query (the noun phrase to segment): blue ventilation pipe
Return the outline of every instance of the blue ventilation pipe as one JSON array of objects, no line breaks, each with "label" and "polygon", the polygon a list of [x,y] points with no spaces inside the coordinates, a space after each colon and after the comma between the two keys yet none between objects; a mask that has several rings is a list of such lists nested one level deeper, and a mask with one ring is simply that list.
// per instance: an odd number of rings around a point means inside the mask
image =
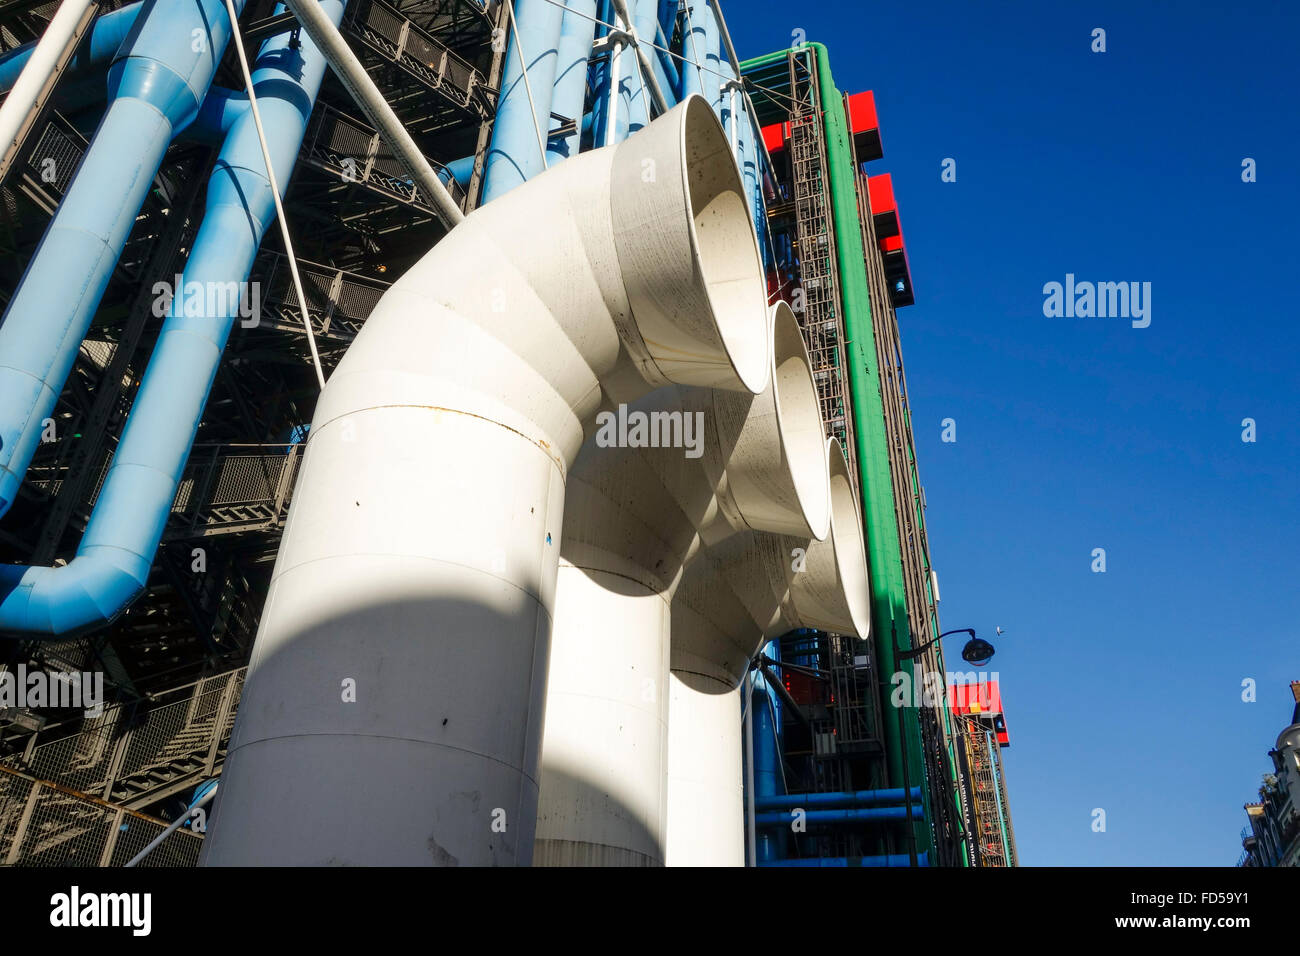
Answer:
[{"label": "blue ventilation pipe", "polygon": [[[577,127],[571,134],[549,137],[547,163],[551,165],[577,155],[580,148],[589,64],[595,33],[596,0],[568,0],[567,8],[563,13],[558,51],[557,71],[553,89],[551,112],[577,121]],[[554,121],[551,127],[558,126],[558,121]]]},{"label": "blue ventilation pipe", "polygon": [[705,29],[704,51],[705,55],[703,82],[703,94],[713,107],[715,114],[720,115],[721,105],[721,91],[720,86],[723,77],[720,67],[720,30],[716,16],[710,4],[703,3],[701,13]]},{"label": "blue ventilation pipe", "polygon": [[[117,10],[100,14],[91,26],[88,36],[84,37],[68,62],[66,69],[71,72],[108,64],[115,56],[127,38],[138,16],[145,6],[145,2],[137,2]],[[36,46],[37,40],[0,55],[0,92],[8,92],[17,80]]]},{"label": "blue ventilation pipe", "polygon": [[[247,280],[261,239],[275,216],[274,203],[251,111],[245,111],[231,128],[208,184],[204,218],[183,273],[181,289],[203,289],[201,308],[178,307],[180,289],[164,324],[75,560],[60,568],[0,566],[0,630],[38,637],[66,635],[107,623],[123,610],[144,587],[227,340],[240,307],[238,286]],[[327,62],[305,33],[294,51],[286,34],[269,39],[261,49],[252,77],[280,186],[288,183]],[[343,0],[322,0],[321,6],[336,24],[342,19]],[[124,150],[118,161],[132,154]]]},{"label": "blue ventilation pipe", "polygon": [[50,417],[126,240],[172,138],[195,118],[231,32],[222,0],[147,0],[123,51],[108,72],[110,104],[77,173],[0,320],[0,516],[12,505],[41,438],[44,420]]},{"label": "blue ventilation pipe", "polygon": [[[630,46],[624,52],[625,69],[629,84],[631,108],[629,120],[629,134],[645,127],[650,121],[650,111],[652,104],[649,88],[639,66],[636,49]],[[639,40],[638,45],[647,53],[652,64],[657,61],[652,45],[644,42],[641,38],[655,37],[658,25],[658,0],[626,0],[633,27]],[[672,90],[664,89],[664,80],[656,76],[667,100]]]},{"label": "blue ventilation pipe", "polygon": [[[778,716],[774,692],[770,688],[764,674],[760,672],[755,674],[751,700],[753,711],[753,744],[755,809],[766,809],[766,802],[785,793],[785,789],[781,763]],[[782,829],[771,829],[758,834],[756,852],[758,863],[783,857],[787,851],[788,834]],[[774,654],[775,642],[771,642],[763,651],[770,656]]]},{"label": "blue ventilation pipe", "polygon": [[[759,811],[791,810],[797,808],[807,809],[886,806],[902,808],[904,802],[904,789],[899,788],[850,792],[830,792],[760,795],[755,805]],[[920,786],[912,788],[912,803],[919,804],[922,798]]]},{"label": "blue ventilation pipe", "polygon": [[692,3],[687,6],[683,30],[682,51],[683,60],[681,65],[680,86],[682,98],[695,94],[701,94],[711,101],[709,94],[704,93],[705,84],[702,72],[707,54],[707,35],[704,15],[700,3]]},{"label": "blue ventilation pipe", "polygon": [[[563,8],[546,0],[518,0],[514,10],[515,30],[511,31],[506,54],[504,78],[484,172],[483,202],[492,201],[546,169],[546,160],[539,146],[538,129],[544,140],[551,125],[550,117],[564,13]],[[521,48],[528,61],[527,77],[529,86],[525,87]],[[537,113],[530,108],[529,89]]]},{"label": "blue ventilation pipe", "polygon": [[[910,867],[910,857],[906,854],[890,854],[878,856],[789,859],[760,862],[758,866],[769,867],[790,867],[811,868],[834,867]],[[918,854],[918,866],[929,867],[928,856],[924,851]]]},{"label": "blue ventilation pipe", "polygon": [[[907,807],[880,807],[810,810],[804,811],[802,819],[808,824],[847,824],[868,822],[899,821],[907,819]],[[788,811],[772,811],[770,812],[756,812],[755,818],[757,827],[788,827],[794,819]]]}]

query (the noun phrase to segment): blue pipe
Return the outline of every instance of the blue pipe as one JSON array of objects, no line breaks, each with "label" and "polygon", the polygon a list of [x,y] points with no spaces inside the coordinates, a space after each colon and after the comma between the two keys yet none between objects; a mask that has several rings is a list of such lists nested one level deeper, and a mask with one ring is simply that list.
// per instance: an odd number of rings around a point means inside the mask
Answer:
[{"label": "blue pipe", "polygon": [[[578,119],[584,112],[589,63],[595,34],[596,0],[568,0],[568,8],[563,14],[558,51],[557,73],[552,96],[552,112],[562,116]],[[579,154],[582,131],[580,121],[574,132],[564,136],[553,136],[548,139],[547,163],[551,165]]]},{"label": "blue pipe", "polygon": [[[84,37],[70,59],[66,68],[69,73],[93,66],[106,65],[113,59],[127,38],[138,16],[145,6],[144,2],[138,2],[117,10],[100,14],[91,25],[88,36]],[[7,92],[13,87],[35,48],[37,40],[0,55],[0,93]]]},{"label": "blue pipe", "polygon": [[0,321],[0,516],[11,506],[41,438],[43,423],[52,413],[130,231],[172,139],[195,118],[231,32],[222,0],[149,0],[109,73],[109,106],[73,180]]},{"label": "blue pipe", "polygon": [[658,79],[670,106],[681,100],[679,71],[673,57],[666,51],[669,47],[669,42],[662,29],[657,29],[655,41],[658,48],[653,50],[652,62]]},{"label": "blue pipe", "polygon": [[[795,808],[863,807],[880,806],[897,807],[901,812],[904,801],[904,789],[893,789],[871,790],[851,792],[828,792],[761,796],[756,802],[757,810],[791,810]],[[921,799],[921,787],[912,787],[912,803],[919,803]]]},{"label": "blue pipe", "polygon": [[[755,672],[751,700],[753,711],[753,747],[755,808],[762,808],[765,801],[784,793],[784,783],[781,768],[781,755],[778,734],[779,727],[775,722],[774,694],[770,688],[764,675]],[[757,862],[781,858],[785,856],[788,833],[782,829],[773,829],[757,834]]]},{"label": "blue pipe", "polygon": [[[788,859],[759,862],[758,866],[771,867],[790,867],[811,868],[834,867],[910,867],[910,857],[906,854],[890,854],[879,856]],[[928,856],[924,851],[918,854],[918,866],[929,867]]]},{"label": "blue pipe", "polygon": [[[640,39],[645,37],[654,38],[658,32],[658,0],[628,0],[629,12],[638,40],[637,46],[645,53],[669,106],[673,105],[675,101],[673,92],[661,70],[653,70],[659,60],[652,42]],[[629,131],[634,132],[650,123],[650,115],[648,111],[652,104],[649,85],[642,76],[635,49],[629,48],[626,54],[631,61],[631,88],[632,110]]]},{"label": "blue pipe", "polygon": [[701,69],[696,66],[697,61],[703,67],[707,52],[707,36],[705,16],[699,3],[693,2],[687,7],[685,23],[683,29],[682,51],[683,61],[681,71],[680,88],[683,99],[692,94],[700,94],[711,100],[704,92],[705,85],[702,80]]},{"label": "blue pipe", "polygon": [[[611,97],[610,55],[606,51],[601,56],[590,61],[589,74],[589,84],[593,91],[593,144],[596,148],[606,144],[608,137],[609,106]],[[611,0],[599,0],[598,16],[603,23],[613,23]],[[600,39],[608,35],[608,28],[598,24],[596,28],[596,37]]]},{"label": "blue pipe", "polygon": [[704,51],[705,55],[703,82],[703,94],[713,107],[715,114],[720,115],[721,105],[721,90],[722,72],[720,68],[720,29],[712,6],[706,3],[702,9],[705,31]]},{"label": "blue pipe", "polygon": [[[511,32],[506,53],[505,73],[484,174],[483,201],[488,203],[546,169],[546,159],[539,146],[538,129],[544,138],[551,125],[550,117],[564,9],[547,0],[519,0],[514,7],[515,30]],[[520,53],[520,48],[528,58],[527,87]],[[535,115],[529,104],[529,88],[536,111]]]},{"label": "blue pipe", "polygon": [[[227,340],[240,305],[238,287],[247,280],[260,242],[275,215],[270,185],[250,110],[235,123],[223,146],[208,185],[205,214],[177,290],[76,557],[64,568],[0,566],[0,630],[38,637],[70,634],[112,621],[144,587]],[[268,39],[258,56],[252,78],[280,187],[288,183],[327,63],[308,36],[302,34],[298,51],[290,48],[287,34]],[[343,15],[343,0],[323,0],[322,6],[336,25]],[[199,289],[201,302],[179,305],[182,290]]]},{"label": "blue pipe", "polygon": [[[619,58],[619,68],[614,91],[618,101],[614,114],[615,120],[615,142],[622,142],[636,129],[648,122],[644,101],[640,95],[639,67],[637,63],[636,51],[627,45],[623,45]],[[628,14],[634,24],[636,16],[637,0],[625,0]]]},{"label": "blue pipe", "polygon": [[[907,818],[907,807],[880,807],[810,810],[804,811],[802,819],[808,824],[844,824],[904,820]],[[788,827],[794,819],[791,815],[791,811],[774,811],[770,812],[756,812],[755,818],[757,827]]]}]

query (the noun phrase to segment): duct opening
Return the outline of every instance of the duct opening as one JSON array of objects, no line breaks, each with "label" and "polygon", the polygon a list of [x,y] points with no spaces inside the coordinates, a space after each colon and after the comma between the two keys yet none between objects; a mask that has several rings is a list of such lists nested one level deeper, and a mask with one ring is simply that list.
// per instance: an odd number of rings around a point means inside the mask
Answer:
[{"label": "duct opening", "polygon": [[[739,171],[730,152],[730,147],[714,113],[702,98],[690,97],[685,102],[686,114],[681,127],[683,159],[691,220],[691,241],[724,348],[742,382],[753,392],[761,392],[767,376],[770,343],[752,334],[755,312],[767,313],[766,283]],[[726,154],[726,161],[719,161],[717,153]]]},{"label": "duct opening", "polygon": [[829,450],[830,466],[831,534],[835,542],[834,555],[845,602],[857,636],[862,639],[868,638],[870,623],[870,600],[865,545],[856,494],[852,485],[847,464],[838,441],[834,441]]},{"label": "duct opening", "polygon": [[776,307],[773,327],[774,347],[773,387],[776,413],[797,501],[813,536],[821,541],[829,531],[828,516],[831,506],[825,461],[825,439],[820,412],[820,403],[810,361],[796,320],[788,305],[783,302]]}]

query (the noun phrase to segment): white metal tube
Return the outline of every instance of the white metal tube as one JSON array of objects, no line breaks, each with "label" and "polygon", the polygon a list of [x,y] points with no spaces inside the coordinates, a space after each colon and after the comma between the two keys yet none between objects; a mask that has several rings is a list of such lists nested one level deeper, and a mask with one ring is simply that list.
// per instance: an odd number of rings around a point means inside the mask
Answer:
[{"label": "white metal tube", "polygon": [[15,148],[19,134],[33,111],[41,107],[40,99],[43,95],[48,96],[51,80],[61,65],[61,61],[85,14],[96,0],[63,0],[41,37],[14,85],[0,107],[0,146],[7,160],[9,151]]},{"label": "white metal tube", "polygon": [[464,215],[427,159],[421,151],[339,31],[315,0],[284,0],[286,4],[326,58],[340,80],[394,152],[432,203],[441,221],[449,230],[461,221]]},{"label": "white metal tube", "polygon": [[[661,865],[665,862],[669,645],[672,596],[684,565],[706,544],[754,527],[821,537],[829,529],[829,492],[819,402],[810,362],[794,315],[784,303],[773,308],[772,365],[768,388],[758,396],[704,389],[662,389],[630,405],[621,419],[642,415],[699,422],[694,457],[686,447],[605,447],[601,431],[586,442],[569,475],[565,508],[565,535],[557,584],[543,747],[535,864],[545,865]],[[612,403],[622,397],[619,380],[605,387]]]},{"label": "white metal tube", "polygon": [[667,861],[667,866],[743,866],[745,857],[741,762],[742,742],[739,686],[728,677],[677,666],[675,661],[670,680],[670,692]]},{"label": "white metal tube", "polygon": [[[385,293],[320,396],[267,600],[223,777],[223,793],[203,849],[205,865],[298,864],[480,865],[528,863],[533,853],[543,702],[567,476],[621,355],[634,363],[646,386],[675,382],[751,390],[768,380],[763,273],[736,170],[713,112],[695,96],[613,150],[592,150],[552,168],[473,213]],[[518,225],[546,222],[546,242]],[[267,814],[269,805],[301,808],[296,814]],[[641,177],[646,158],[656,165],[654,182]]]}]

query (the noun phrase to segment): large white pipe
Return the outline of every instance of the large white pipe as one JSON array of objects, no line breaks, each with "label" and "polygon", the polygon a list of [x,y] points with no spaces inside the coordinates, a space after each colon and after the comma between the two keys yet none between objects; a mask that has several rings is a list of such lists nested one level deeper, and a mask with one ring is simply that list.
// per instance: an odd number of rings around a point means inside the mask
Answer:
[{"label": "large white pipe", "polygon": [[764,279],[737,168],[707,102],[693,97],[614,149],[594,150],[558,165],[469,216],[386,293],[320,396],[260,627],[204,856],[206,865],[274,864],[526,865],[533,852],[544,693],[567,473],[603,400],[604,383],[617,367],[636,367],[649,386],[675,382],[760,392],[768,381]]},{"label": "large white pipe", "polygon": [[736,535],[707,550],[687,568],[674,595],[671,619],[672,696],[670,700],[667,865],[744,865],[744,828],[740,761],[742,728],[738,691],[752,657],[765,641],[796,628],[809,627],[866,638],[869,632],[869,588],[860,512],[839,442],[831,438],[825,448],[831,475],[831,532],[824,541],[751,533]]},{"label": "large white pipe", "polygon": [[665,848],[670,604],[683,565],[708,541],[753,528],[822,538],[829,532],[829,485],[817,392],[809,358],[794,314],[783,302],[773,309],[773,349],[770,385],[760,396],[706,389],[663,388],[633,405],[626,417],[664,415],[701,422],[696,449],[602,447],[600,431],[583,446],[569,479],[546,708],[535,865],[663,865]]},{"label": "large white pipe", "polygon": [[41,108],[51,92],[56,75],[73,52],[69,47],[94,0],[64,0],[48,24],[17,80],[0,107],[0,149],[3,157],[0,167],[7,170],[12,161],[12,153],[19,148],[19,135],[33,113]]}]

